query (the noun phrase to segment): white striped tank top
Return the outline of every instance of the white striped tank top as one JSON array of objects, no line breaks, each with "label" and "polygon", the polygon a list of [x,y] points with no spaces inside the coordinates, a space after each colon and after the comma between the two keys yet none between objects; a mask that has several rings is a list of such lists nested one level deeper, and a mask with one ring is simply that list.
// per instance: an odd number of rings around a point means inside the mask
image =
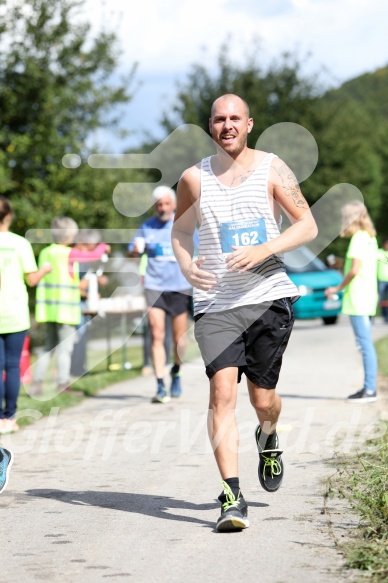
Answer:
[{"label": "white striped tank top", "polygon": [[195,288],[193,293],[194,307],[194,314],[222,311],[246,305],[251,305],[280,298],[298,296],[298,290],[286,274],[282,256],[272,256],[245,273],[227,272],[225,259],[233,250],[230,245],[255,244],[278,237],[279,228],[269,203],[268,192],[268,179],[271,162],[275,155],[267,154],[263,160],[247,180],[235,187],[229,187],[220,183],[211,168],[211,157],[204,158],[201,163],[201,190],[200,201],[201,223],[199,230],[199,257],[204,256],[206,259],[201,268],[213,273],[217,276],[217,283],[212,290],[206,291]]}]

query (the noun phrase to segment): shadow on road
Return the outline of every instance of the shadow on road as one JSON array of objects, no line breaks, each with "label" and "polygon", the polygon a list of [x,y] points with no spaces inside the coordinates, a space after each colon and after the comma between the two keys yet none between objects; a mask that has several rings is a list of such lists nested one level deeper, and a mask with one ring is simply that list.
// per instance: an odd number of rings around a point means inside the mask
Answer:
[{"label": "shadow on road", "polygon": [[344,402],[347,400],[343,397],[332,397],[315,395],[295,394],[285,394],[279,393],[279,396],[283,399],[297,399],[314,400],[335,401],[340,401]]},{"label": "shadow on road", "polygon": [[150,397],[143,394],[102,394],[96,393],[98,394],[88,394],[87,396],[94,399],[99,400],[128,400],[135,399],[143,401],[150,402]]},{"label": "shadow on road", "polygon": [[[195,523],[207,527],[214,529],[215,521],[209,521],[191,516],[187,516],[170,512],[172,510],[206,511],[214,509],[219,509],[219,502],[203,504],[194,504],[186,501],[164,496],[157,496],[142,494],[115,492],[81,491],[70,491],[47,489],[32,489],[25,492],[29,496],[52,499],[69,504],[83,506],[91,506],[111,509],[141,514],[163,519]],[[269,504],[253,502],[248,503],[250,507],[265,507]]]}]

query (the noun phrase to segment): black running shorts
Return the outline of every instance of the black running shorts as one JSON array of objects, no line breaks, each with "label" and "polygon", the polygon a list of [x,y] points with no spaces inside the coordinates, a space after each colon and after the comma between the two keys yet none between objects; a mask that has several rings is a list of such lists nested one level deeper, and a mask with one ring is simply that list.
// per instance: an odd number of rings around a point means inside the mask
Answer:
[{"label": "black running shorts", "polygon": [[195,316],[195,334],[206,368],[206,373],[209,379],[219,370],[229,367],[238,367],[238,383],[244,373],[249,380],[257,386],[269,389],[276,388],[280,372],[283,354],[286,348],[294,323],[294,314],[290,298],[284,298],[261,304],[244,306],[215,313],[203,313]]},{"label": "black running shorts", "polygon": [[168,291],[162,292],[155,290],[145,289],[145,296],[148,308],[159,308],[163,310],[173,318],[180,315],[185,312],[189,312],[190,308],[191,290],[186,290],[186,292],[176,292]]}]

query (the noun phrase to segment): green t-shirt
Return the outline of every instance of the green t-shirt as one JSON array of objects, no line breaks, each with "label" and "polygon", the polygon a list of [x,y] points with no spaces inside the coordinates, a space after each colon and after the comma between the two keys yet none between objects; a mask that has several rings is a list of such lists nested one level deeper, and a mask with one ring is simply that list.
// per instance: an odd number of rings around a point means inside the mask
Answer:
[{"label": "green t-shirt", "polygon": [[30,321],[27,290],[24,279],[25,274],[37,271],[37,266],[31,245],[27,239],[10,232],[0,232],[0,333],[8,333],[21,331],[29,329]]},{"label": "green t-shirt", "polygon": [[384,282],[388,282],[388,250],[383,250],[385,249],[381,248],[378,251],[378,257],[377,276],[378,280]]},{"label": "green t-shirt", "polygon": [[356,259],[360,260],[360,267],[357,274],[344,290],[342,312],[349,315],[367,315],[372,316],[376,314],[377,303],[378,299],[377,284],[377,256],[378,246],[376,237],[372,237],[365,231],[359,230],[351,238],[347,251],[344,268],[345,277],[351,268],[352,259]]}]

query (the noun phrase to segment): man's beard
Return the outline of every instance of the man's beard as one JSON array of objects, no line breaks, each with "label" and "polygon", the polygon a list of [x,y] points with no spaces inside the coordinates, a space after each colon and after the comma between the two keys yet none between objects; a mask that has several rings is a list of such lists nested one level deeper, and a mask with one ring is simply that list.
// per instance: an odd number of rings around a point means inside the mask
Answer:
[{"label": "man's beard", "polygon": [[173,216],[168,213],[166,214],[167,213],[160,214],[159,212],[158,217],[161,222],[168,222],[171,218]]}]

